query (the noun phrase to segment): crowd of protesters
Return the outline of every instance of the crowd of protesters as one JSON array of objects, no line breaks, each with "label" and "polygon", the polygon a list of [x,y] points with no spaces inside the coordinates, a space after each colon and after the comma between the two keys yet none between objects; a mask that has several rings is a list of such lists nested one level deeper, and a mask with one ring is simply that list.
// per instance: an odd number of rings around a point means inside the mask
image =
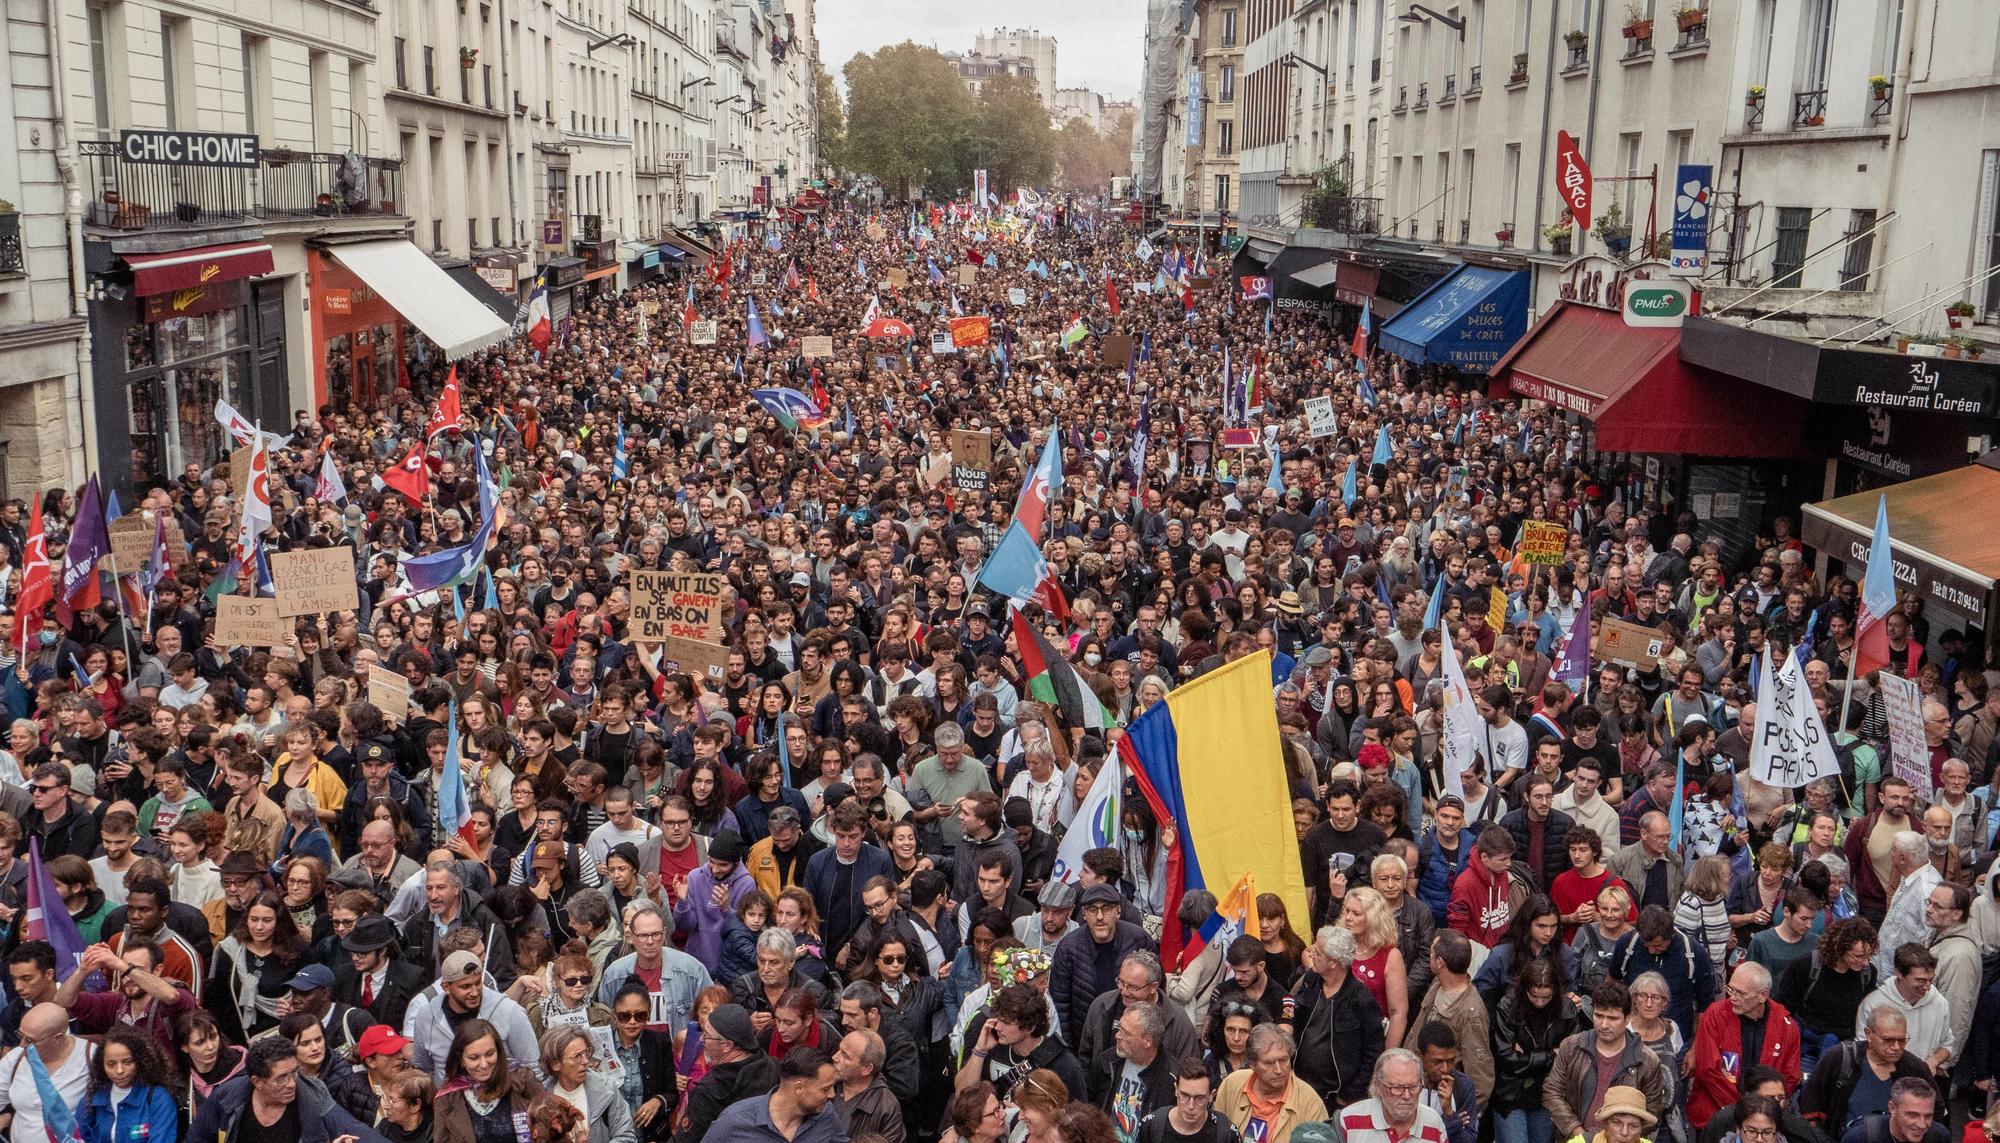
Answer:
[{"label": "crowd of protesters", "polygon": [[[353,545],[359,609],[297,618],[273,647],[222,646],[213,633],[218,591],[254,592],[227,464],[135,491],[145,514],[172,513],[187,541],[149,597],[0,617],[0,699],[13,717],[0,761],[0,921],[6,925],[0,1097],[17,1143],[65,1138],[58,1097],[85,1143],[214,1138],[251,1143],[691,1143],[696,1140],[1164,1141],[1938,1143],[1954,1113],[1977,1140],[2000,1059],[2000,906],[1985,876],[2000,819],[2000,678],[1912,603],[1888,618],[1891,668],[1922,686],[1931,781],[1893,773],[1878,692],[1852,672],[1855,584],[1819,575],[1781,517],[1735,548],[1544,407],[1490,401],[1477,384],[1352,350],[1349,326],[1244,300],[1222,265],[1140,237],[1086,203],[973,218],[947,210],[831,211],[729,248],[692,278],[579,302],[543,347],[524,336],[456,365],[464,416],[434,440],[421,498],[374,480],[424,436],[445,366],[413,362],[407,388],[302,413],[273,452],[271,552]],[[1206,671],[1267,652],[1282,759],[1287,780],[1311,915],[1264,894],[1239,932],[1162,963],[1162,929],[1209,922],[1216,895],[1171,883],[1178,826],[1127,795],[1115,844],[1086,851],[1074,879],[1053,873],[1060,841],[1125,726]],[[1027,608],[1118,728],[1083,726],[1029,689],[1007,607],[979,579],[1051,430],[1063,459],[1039,541],[1068,608]],[[1757,664],[1798,644],[1841,774],[1793,792],[1748,779]],[[634,569],[720,572],[728,606],[720,672],[685,669],[631,625]],[[1555,662],[1579,616],[1657,629],[1659,654],[1556,682]],[[1488,727],[1476,764],[1454,782],[1440,768],[1446,631]],[[476,576],[452,590],[414,591],[405,564],[478,534],[483,467],[502,515]],[[30,903],[33,851],[84,946],[59,952]],[[952,430],[990,430],[996,454],[980,489],[944,464]],[[1514,557],[1529,520],[1568,530],[1563,564],[1526,573]],[[992,343],[935,354],[927,333],[954,312],[992,316]],[[51,489],[39,506],[48,559],[59,569],[80,497]],[[0,506],[7,600],[20,597],[29,512]],[[785,425],[749,395],[767,385],[810,393],[826,417]],[[918,328],[911,342],[861,336],[870,305]],[[369,674],[407,681],[406,710],[370,703]],[[1309,436],[1303,402],[1330,396],[1337,427]],[[690,344],[690,315],[719,322],[713,344]],[[350,494],[319,498],[327,456]],[[1253,448],[1221,448],[1224,428],[1251,429]],[[798,355],[812,335],[832,337],[832,357]],[[770,345],[747,346],[751,303]]]}]

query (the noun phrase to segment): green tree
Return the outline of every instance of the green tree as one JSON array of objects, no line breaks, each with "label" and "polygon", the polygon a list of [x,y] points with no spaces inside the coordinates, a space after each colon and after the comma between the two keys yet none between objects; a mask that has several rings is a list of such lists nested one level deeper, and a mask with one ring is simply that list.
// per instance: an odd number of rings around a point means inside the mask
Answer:
[{"label": "green tree", "polygon": [[976,121],[966,140],[963,163],[968,185],[972,168],[987,168],[991,193],[1002,197],[1015,186],[1048,186],[1056,166],[1056,134],[1050,127],[1048,111],[1042,106],[1032,80],[1019,76],[998,76],[984,85],[977,107]]},{"label": "green tree", "polygon": [[840,162],[850,170],[874,175],[898,197],[909,197],[913,186],[922,185],[936,191],[958,185],[962,146],[975,116],[975,104],[953,66],[936,50],[907,42],[854,56],[844,67],[849,95]]},{"label": "green tree", "polygon": [[1124,172],[1130,160],[1121,155],[1113,142],[1101,136],[1082,119],[1070,119],[1056,135],[1057,171],[1054,184],[1059,188],[1082,190],[1106,187],[1111,177]]},{"label": "green tree", "polygon": [[815,59],[812,65],[817,94],[819,157],[821,162],[836,170],[843,167],[846,129],[844,113],[838,90],[833,78]]}]

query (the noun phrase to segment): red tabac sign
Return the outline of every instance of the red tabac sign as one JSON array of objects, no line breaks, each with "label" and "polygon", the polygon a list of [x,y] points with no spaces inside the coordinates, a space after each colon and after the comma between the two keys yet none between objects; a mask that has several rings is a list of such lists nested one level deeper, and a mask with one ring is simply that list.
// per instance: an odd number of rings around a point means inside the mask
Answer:
[{"label": "red tabac sign", "polygon": [[1580,228],[1588,228],[1591,224],[1592,175],[1575,139],[1566,131],[1559,131],[1556,152],[1556,184],[1559,195]]}]

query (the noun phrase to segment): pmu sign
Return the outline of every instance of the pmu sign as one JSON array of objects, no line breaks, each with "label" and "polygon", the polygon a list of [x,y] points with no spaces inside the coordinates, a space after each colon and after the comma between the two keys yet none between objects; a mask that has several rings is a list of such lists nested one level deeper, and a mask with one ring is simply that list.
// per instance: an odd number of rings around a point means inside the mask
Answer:
[{"label": "pmu sign", "polygon": [[1621,303],[1623,322],[1627,327],[1678,327],[1682,325],[1689,309],[1690,284],[1684,279],[1645,279],[1626,282]]},{"label": "pmu sign", "polygon": [[1556,186],[1560,198],[1569,210],[1579,229],[1587,229],[1591,224],[1592,175],[1577,142],[1567,131],[1558,131],[1555,161]]},{"label": "pmu sign", "polygon": [[121,132],[120,154],[124,161],[139,164],[197,167],[217,167],[253,169],[258,166],[260,154],[258,138],[255,134],[230,134],[151,130],[126,130]]}]

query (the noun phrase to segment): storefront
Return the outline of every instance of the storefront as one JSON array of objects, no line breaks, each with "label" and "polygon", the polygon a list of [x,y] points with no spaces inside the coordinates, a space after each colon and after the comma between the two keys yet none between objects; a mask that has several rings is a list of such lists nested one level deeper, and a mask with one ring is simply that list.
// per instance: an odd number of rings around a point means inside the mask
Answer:
[{"label": "storefront", "polygon": [[1526,330],[1530,286],[1527,272],[1474,265],[1462,265],[1415,298],[1381,329],[1380,347],[1415,364],[1445,365],[1465,374],[1488,374]]},{"label": "storefront", "polygon": [[232,447],[213,413],[219,399],[253,420],[274,426],[291,421],[284,364],[285,314],[283,281],[257,281],[274,271],[273,247],[259,236],[242,241],[183,249],[117,252],[109,243],[88,242],[86,260],[94,271],[90,319],[96,392],[99,474],[109,488],[140,487],[177,478],[189,464],[206,468],[225,458]]},{"label": "storefront", "polygon": [[512,331],[495,304],[483,304],[412,243],[401,238],[325,244],[308,251],[316,402],[344,406],[348,401],[374,402],[408,381],[403,361],[425,362],[433,351],[452,361],[502,340]]},{"label": "storefront", "polygon": [[1770,393],[1746,403],[1740,382],[1685,360],[1681,352],[1683,331],[1675,319],[1656,319],[1645,314],[1657,291],[1673,292],[1684,306],[1687,295],[1678,282],[1655,283],[1623,266],[1600,282],[1589,268],[1575,282],[1597,282],[1594,288],[1572,289],[1489,372],[1490,395],[1520,397],[1549,403],[1582,433],[1586,452],[1623,474],[1619,482],[1625,504],[1690,512],[1700,522],[1701,536],[1720,538],[1731,558],[1746,555],[1770,514],[1790,511],[1811,495],[1812,456],[1805,401]]},{"label": "storefront", "polygon": [[1893,573],[1899,595],[1920,601],[1933,638],[1952,628],[1965,631],[1975,646],[1982,645],[1996,602],[1993,589],[2000,578],[2000,531],[1984,525],[1988,506],[2000,499],[2000,453],[1989,453],[1973,463],[1945,472],[1803,507],[1800,538],[1850,576],[1860,576],[1868,561],[1878,504],[1886,504],[1891,540]]},{"label": "storefront", "polygon": [[1808,426],[1829,457],[1820,496],[1835,497],[1956,469],[1987,452],[2000,432],[2000,365],[1971,360],[1912,356],[1883,349],[1828,346],[1701,317],[1689,318],[1682,335],[1682,358],[1809,405]]},{"label": "storefront", "polygon": [[543,269],[552,323],[560,323],[568,319],[572,311],[575,290],[584,280],[585,264],[583,258],[566,256],[549,259],[544,265]]}]

